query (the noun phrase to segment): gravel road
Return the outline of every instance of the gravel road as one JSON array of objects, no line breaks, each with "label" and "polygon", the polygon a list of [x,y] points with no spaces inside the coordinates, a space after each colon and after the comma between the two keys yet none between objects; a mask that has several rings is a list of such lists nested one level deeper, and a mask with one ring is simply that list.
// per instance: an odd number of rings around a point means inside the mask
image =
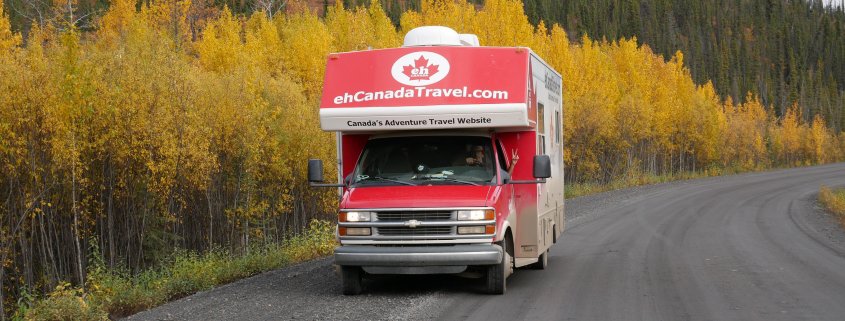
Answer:
[{"label": "gravel road", "polygon": [[567,200],[567,227],[561,240],[552,248],[547,270],[519,270],[508,279],[508,292],[503,296],[482,295],[481,281],[448,276],[381,277],[365,281],[366,294],[351,297],[343,296],[330,257],[266,273],[207,291],[131,316],[129,320],[564,320],[845,320],[845,233],[814,201],[820,184],[845,187],[845,163],[822,166],[684,181],[627,189]]}]

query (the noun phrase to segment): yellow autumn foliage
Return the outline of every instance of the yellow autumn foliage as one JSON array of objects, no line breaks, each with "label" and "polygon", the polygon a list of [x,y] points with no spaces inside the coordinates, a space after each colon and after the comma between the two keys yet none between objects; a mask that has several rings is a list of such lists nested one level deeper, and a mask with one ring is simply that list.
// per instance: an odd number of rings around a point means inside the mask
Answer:
[{"label": "yellow autumn foliage", "polygon": [[21,41],[21,35],[12,31],[10,23],[4,11],[4,7],[3,3],[0,3],[0,55],[8,54],[8,51],[20,45]]},{"label": "yellow autumn foliage", "polygon": [[[744,169],[820,164],[845,158],[845,133],[834,133],[819,116],[806,123],[797,104],[779,117],[754,96],[722,100],[710,83],[695,84],[680,51],[667,59],[634,39],[595,40],[584,36],[573,40],[560,25],[530,25],[518,0],[488,0],[481,8],[463,1],[423,0],[419,12],[404,12],[396,29],[377,0],[366,6],[346,8],[337,0],[323,18],[305,9],[272,15],[260,12],[245,17],[225,9],[200,22],[189,20],[191,1],[145,1],[139,10],[131,0],[115,0],[101,18],[95,31],[85,33],[71,28],[33,28],[25,42],[12,30],[0,4],[0,179],[0,195],[11,195],[0,206],[0,264],[7,270],[0,282],[8,294],[21,285],[51,289],[62,278],[84,283],[85,251],[95,242],[110,266],[123,265],[136,270],[160,262],[175,248],[202,250],[218,247],[247,250],[251,244],[278,241],[303,230],[312,218],[332,219],[337,199],[336,190],[309,189],[304,178],[307,158],[321,158],[328,164],[335,163],[335,134],[319,131],[317,107],[328,53],[398,47],[405,32],[422,25],[441,25],[478,36],[483,46],[529,46],[563,75],[565,162],[568,182],[607,182],[635,173],[665,174],[733,168]],[[11,269],[10,265],[24,256],[40,261]],[[51,248],[49,259],[47,253],[23,253],[21,249]],[[203,26],[201,34],[190,34],[190,22]],[[327,166],[326,177],[336,177],[334,166]],[[7,295],[3,308],[8,312],[12,302]]]}]

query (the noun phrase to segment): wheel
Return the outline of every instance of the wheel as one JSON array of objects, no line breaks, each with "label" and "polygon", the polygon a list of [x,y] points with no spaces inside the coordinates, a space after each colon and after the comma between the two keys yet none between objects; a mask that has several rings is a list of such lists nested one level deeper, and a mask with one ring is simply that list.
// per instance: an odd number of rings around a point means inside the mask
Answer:
[{"label": "wheel", "polygon": [[341,266],[341,277],[343,292],[344,295],[356,295],[362,293],[362,271],[360,267],[354,266]]},{"label": "wheel", "polygon": [[534,263],[529,266],[532,269],[541,270],[545,270],[548,265],[548,260],[549,252],[548,248],[545,252],[538,257],[538,262]]},{"label": "wheel", "polygon": [[503,260],[498,264],[489,266],[486,275],[486,286],[488,294],[504,294],[506,290],[506,278],[512,273],[513,263],[510,246],[510,238],[506,236],[506,239],[502,241],[500,245],[503,250]]}]

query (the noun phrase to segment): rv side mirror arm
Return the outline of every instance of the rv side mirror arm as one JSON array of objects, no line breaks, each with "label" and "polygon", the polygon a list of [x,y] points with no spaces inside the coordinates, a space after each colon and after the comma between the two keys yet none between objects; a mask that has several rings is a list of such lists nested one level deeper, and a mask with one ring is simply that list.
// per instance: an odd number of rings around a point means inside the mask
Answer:
[{"label": "rv side mirror arm", "polygon": [[504,184],[542,184],[546,183],[546,178],[541,178],[543,179],[527,180],[510,180],[508,179],[504,180]]},{"label": "rv side mirror arm", "polygon": [[508,179],[504,180],[504,184],[529,184],[546,183],[546,179],[551,177],[551,164],[550,159],[548,155],[535,155],[533,161],[533,176],[536,178],[533,180],[512,180]]},{"label": "rv side mirror arm", "polygon": [[346,185],[344,184],[327,184],[319,183],[309,182],[309,186],[312,187],[346,187]]},{"label": "rv side mirror arm", "polygon": [[308,164],[308,179],[310,187],[346,187],[346,184],[327,184],[321,183],[324,181],[323,176],[323,165],[322,160],[318,159],[309,159]]}]

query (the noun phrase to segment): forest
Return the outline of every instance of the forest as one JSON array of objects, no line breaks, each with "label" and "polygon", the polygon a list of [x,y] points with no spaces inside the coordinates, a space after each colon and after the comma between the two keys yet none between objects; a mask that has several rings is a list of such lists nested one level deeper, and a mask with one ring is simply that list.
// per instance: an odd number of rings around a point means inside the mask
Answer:
[{"label": "forest", "polygon": [[[572,5],[561,9],[542,1],[490,0],[480,3],[446,0],[424,0],[417,3],[368,1],[362,5],[341,1],[319,4],[301,1],[277,1],[98,0],[34,1],[3,0],[0,13],[0,261],[0,320],[16,313],[22,298],[42,298],[58,288],[77,287],[82,296],[90,290],[92,266],[136,275],[172,258],[174,253],[202,253],[222,249],[238,254],[303,233],[313,219],[333,220],[337,192],[308,188],[304,176],[308,157],[334,162],[334,134],[320,131],[316,112],[328,53],[397,47],[408,30],[421,25],[446,25],[462,33],[476,33],[484,46],[529,46],[563,75],[565,164],[567,184],[602,183],[639,176],[696,173],[714,175],[726,172],[821,164],[845,159],[843,68],[843,12],[821,8],[816,2],[770,1],[771,16],[790,22],[775,26],[753,11],[746,20],[730,18],[731,27],[716,22],[696,29],[691,26],[723,14],[700,2],[697,11],[672,11],[656,6],[687,1],[613,1],[612,5],[638,3],[639,10],[622,10],[614,23],[596,20],[604,2],[565,2]],[[670,36],[661,31],[668,25],[678,29]],[[640,11],[639,22],[623,23]],[[737,5],[748,6],[762,1],[736,1]],[[795,10],[806,10],[799,22]],[[800,26],[810,29],[804,39]]]},{"label": "forest", "polygon": [[[524,9],[530,23],[536,25],[542,20],[546,25],[559,24],[576,43],[583,34],[595,40],[635,39],[638,45],[646,44],[657,54],[670,57],[680,49],[687,57],[687,65],[694,80],[699,84],[711,81],[722,100],[729,96],[743,102],[747,92],[751,92],[766,106],[772,106],[779,117],[795,103],[799,104],[806,121],[820,113],[833,129],[839,131],[845,126],[845,94],[845,6],[832,7],[819,0],[718,0],[708,1],[686,0],[606,0],[584,1],[524,0]],[[404,10],[418,10],[419,0],[390,0],[383,2],[391,19],[398,23]],[[345,0],[346,6],[368,3],[369,0]],[[470,1],[480,7],[483,1]]]}]

